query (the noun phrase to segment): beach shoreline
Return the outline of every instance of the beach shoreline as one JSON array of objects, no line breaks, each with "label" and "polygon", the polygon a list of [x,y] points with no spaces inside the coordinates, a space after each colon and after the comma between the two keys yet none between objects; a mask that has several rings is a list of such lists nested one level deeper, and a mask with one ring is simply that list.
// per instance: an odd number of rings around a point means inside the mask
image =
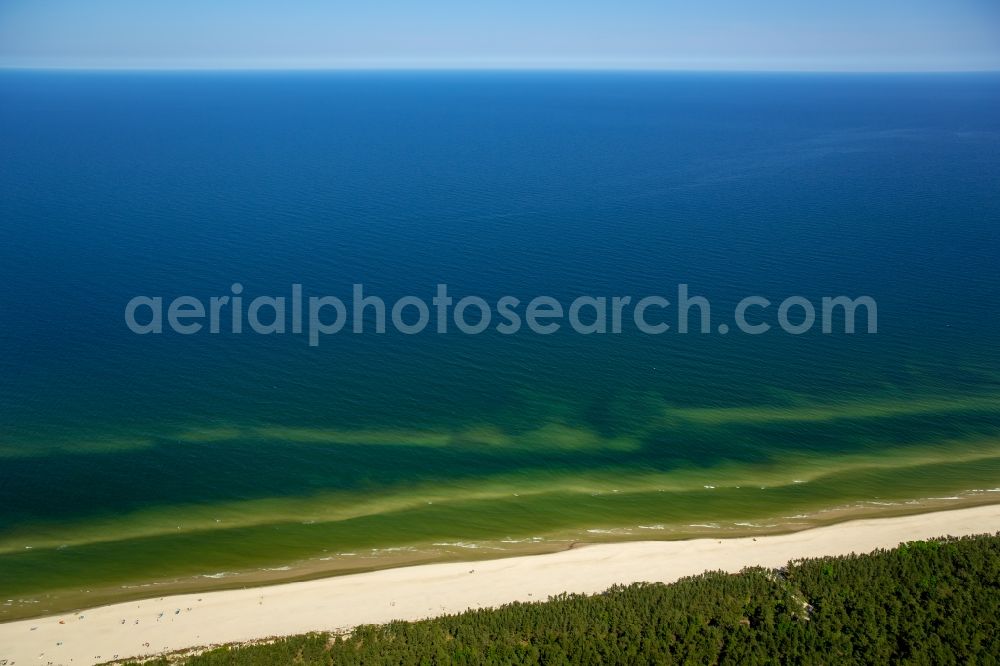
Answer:
[{"label": "beach shoreline", "polygon": [[572,546],[643,541],[678,541],[708,538],[758,537],[792,533],[859,519],[884,518],[965,508],[1000,502],[999,489],[960,491],[919,499],[886,499],[860,500],[792,515],[765,515],[739,520],[696,520],[626,525],[593,525],[552,532],[542,532],[524,538],[406,541],[368,550],[347,548],[348,552],[326,551],[304,559],[279,559],[254,567],[223,569],[206,568],[179,576],[124,579],[119,583],[101,585],[82,580],[72,588],[41,589],[32,593],[0,593],[0,624],[151,598],[261,587],[372,572],[392,568],[519,557],[560,552]]},{"label": "beach shoreline", "polygon": [[424,618],[519,601],[540,601],[561,592],[597,593],[615,584],[638,582],[669,582],[709,570],[736,572],[747,566],[779,567],[794,559],[869,552],[904,542],[943,536],[959,536],[1000,532],[1000,503],[980,506],[891,517],[859,519],[777,535],[585,544],[552,553],[470,561],[423,564],[258,587],[167,596],[112,604],[59,615],[0,623],[0,661],[9,664],[37,663],[86,664],[171,652],[203,646],[250,641],[314,631],[346,631],[355,625]]}]

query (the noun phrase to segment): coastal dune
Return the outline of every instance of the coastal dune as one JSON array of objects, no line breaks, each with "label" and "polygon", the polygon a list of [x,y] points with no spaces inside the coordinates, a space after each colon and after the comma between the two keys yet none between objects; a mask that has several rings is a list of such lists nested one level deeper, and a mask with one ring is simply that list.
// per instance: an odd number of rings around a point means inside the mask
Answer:
[{"label": "coastal dune", "polygon": [[88,664],[173,651],[200,646],[253,640],[312,631],[345,631],[359,624],[418,619],[518,601],[540,601],[561,592],[596,593],[613,585],[644,581],[670,582],[709,570],[736,572],[747,566],[780,567],[792,559],[870,552],[909,541],[947,535],[956,536],[1000,532],[1000,504],[898,517],[858,520],[776,536],[587,545],[556,553],[473,562],[422,565],[256,588],[174,596],[115,604],[56,616],[0,624],[0,664]]}]

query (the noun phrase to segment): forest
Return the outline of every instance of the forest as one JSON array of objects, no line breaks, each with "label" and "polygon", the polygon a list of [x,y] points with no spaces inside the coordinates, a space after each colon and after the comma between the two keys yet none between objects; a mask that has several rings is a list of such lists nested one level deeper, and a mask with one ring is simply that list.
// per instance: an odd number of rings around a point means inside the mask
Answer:
[{"label": "forest", "polygon": [[1000,539],[999,535],[915,542],[870,554],[793,561],[779,571],[752,567],[737,574],[710,572],[669,584],[638,584],[616,587],[592,596],[565,594],[542,602],[509,604],[496,609],[478,610],[422,621],[358,627],[348,635],[308,634],[261,644],[219,647],[196,655],[174,655],[143,663],[156,665],[229,666],[369,664],[752,664],[775,663],[840,664],[904,663],[919,664],[1000,664]]}]

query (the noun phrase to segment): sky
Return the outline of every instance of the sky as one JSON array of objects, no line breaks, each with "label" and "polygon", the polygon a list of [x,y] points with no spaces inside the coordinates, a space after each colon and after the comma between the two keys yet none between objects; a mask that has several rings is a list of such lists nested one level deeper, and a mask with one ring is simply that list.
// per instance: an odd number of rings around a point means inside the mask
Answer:
[{"label": "sky", "polygon": [[1000,70],[1000,0],[352,0],[0,0],[0,67],[137,68],[477,68],[876,71]]}]

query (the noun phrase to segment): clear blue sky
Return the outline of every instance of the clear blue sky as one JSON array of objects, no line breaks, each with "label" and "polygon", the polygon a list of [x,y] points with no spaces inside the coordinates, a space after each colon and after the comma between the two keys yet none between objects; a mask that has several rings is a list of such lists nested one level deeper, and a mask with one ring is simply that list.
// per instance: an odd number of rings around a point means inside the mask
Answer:
[{"label": "clear blue sky", "polygon": [[1000,69],[1000,0],[448,0],[0,0],[0,66],[209,68],[334,67],[455,67],[739,69],[820,70],[935,70]]}]

